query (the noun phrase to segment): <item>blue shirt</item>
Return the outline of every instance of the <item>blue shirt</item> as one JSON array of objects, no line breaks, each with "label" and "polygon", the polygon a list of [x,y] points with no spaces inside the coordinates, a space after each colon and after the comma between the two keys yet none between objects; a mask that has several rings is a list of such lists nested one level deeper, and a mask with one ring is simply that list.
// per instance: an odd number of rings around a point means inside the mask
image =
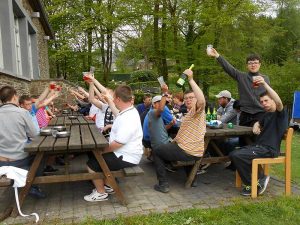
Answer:
[{"label": "blue shirt", "polygon": [[[153,110],[152,106],[150,110],[147,114],[144,120],[143,129],[143,139],[147,141],[150,141],[149,126],[149,120],[148,116],[149,112]],[[173,119],[173,115],[172,114],[168,108],[169,107],[165,106],[163,112],[161,113],[161,117],[165,125],[169,124]]]},{"label": "blue shirt", "polygon": [[144,111],[146,111],[147,108],[146,108],[144,103],[141,103],[137,105],[136,108],[140,116]]},{"label": "blue shirt", "polygon": [[36,116],[36,114],[38,110],[37,108],[36,110],[35,104],[32,104],[32,108],[30,112],[32,121],[33,121],[35,127],[37,132],[38,135],[40,131],[40,130]]}]

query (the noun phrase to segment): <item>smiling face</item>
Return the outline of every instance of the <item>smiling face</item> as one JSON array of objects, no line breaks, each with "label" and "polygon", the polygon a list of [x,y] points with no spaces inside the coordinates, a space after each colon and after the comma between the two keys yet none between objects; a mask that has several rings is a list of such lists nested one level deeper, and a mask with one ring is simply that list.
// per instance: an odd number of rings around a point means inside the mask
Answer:
[{"label": "smiling face", "polygon": [[188,93],[184,95],[184,102],[188,110],[189,110],[195,105],[197,100],[196,101],[195,95],[192,91],[191,93]]}]

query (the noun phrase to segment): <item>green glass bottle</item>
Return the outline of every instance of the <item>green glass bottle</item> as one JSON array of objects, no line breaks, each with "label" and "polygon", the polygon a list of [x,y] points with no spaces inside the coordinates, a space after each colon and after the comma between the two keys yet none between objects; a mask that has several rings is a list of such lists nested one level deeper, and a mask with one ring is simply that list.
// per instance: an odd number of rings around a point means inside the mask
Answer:
[{"label": "green glass bottle", "polygon": [[217,113],[215,108],[213,108],[213,112],[211,118],[213,120],[217,120]]},{"label": "green glass bottle", "polygon": [[[181,88],[183,87],[186,81],[187,77],[187,75],[183,73],[182,73],[179,79],[177,80],[176,85]],[[191,70],[194,66],[194,64],[192,64],[189,69]]]},{"label": "green glass bottle", "polygon": [[208,108],[206,116],[206,121],[209,122],[211,121],[211,115],[210,108]]}]

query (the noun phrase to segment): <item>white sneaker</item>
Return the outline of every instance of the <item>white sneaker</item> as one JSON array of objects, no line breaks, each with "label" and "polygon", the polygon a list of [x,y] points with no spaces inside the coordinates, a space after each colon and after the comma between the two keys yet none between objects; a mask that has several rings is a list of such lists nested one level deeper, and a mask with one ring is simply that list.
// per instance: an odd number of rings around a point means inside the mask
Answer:
[{"label": "white sneaker", "polygon": [[115,193],[113,188],[107,185],[104,185],[105,190],[107,194],[114,194]]},{"label": "white sneaker", "polygon": [[104,201],[108,200],[108,194],[106,193],[100,193],[98,192],[94,189],[91,194],[84,196],[84,200],[88,201],[89,202]]}]

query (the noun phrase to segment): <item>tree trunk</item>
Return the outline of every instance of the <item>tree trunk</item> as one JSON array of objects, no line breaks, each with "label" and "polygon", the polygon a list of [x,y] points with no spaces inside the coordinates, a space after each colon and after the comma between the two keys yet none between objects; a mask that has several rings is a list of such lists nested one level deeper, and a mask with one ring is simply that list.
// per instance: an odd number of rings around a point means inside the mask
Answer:
[{"label": "tree trunk", "polygon": [[166,55],[166,25],[167,27],[166,23],[167,17],[166,13],[167,3],[166,5],[166,0],[163,0],[163,10],[162,27],[161,44],[161,72],[160,76],[161,74],[167,82],[168,78],[168,69]]},{"label": "tree trunk", "polygon": [[160,48],[159,37],[159,26],[158,28],[159,20],[159,0],[155,0],[154,7],[154,17],[153,32],[154,50],[155,55],[154,58],[155,66],[159,74],[162,72],[160,70],[161,66],[160,53],[159,46]]}]

